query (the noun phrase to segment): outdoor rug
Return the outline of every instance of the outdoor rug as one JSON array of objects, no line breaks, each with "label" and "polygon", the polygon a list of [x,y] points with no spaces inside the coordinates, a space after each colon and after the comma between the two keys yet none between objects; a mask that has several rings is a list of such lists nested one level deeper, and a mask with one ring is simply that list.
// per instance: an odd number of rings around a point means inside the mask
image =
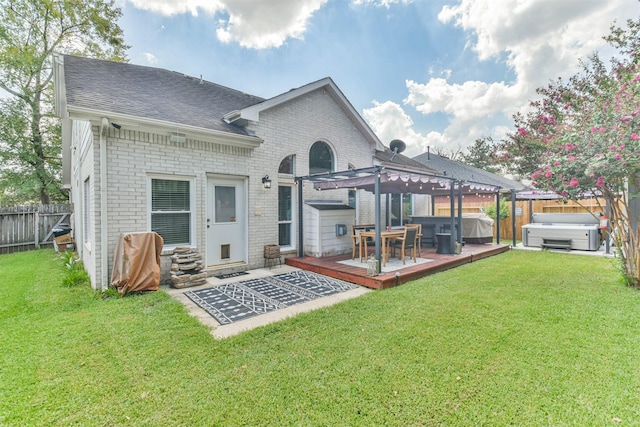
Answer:
[{"label": "outdoor rug", "polygon": [[249,274],[249,273],[242,271],[244,272],[238,272],[220,275],[214,276],[215,278],[220,279],[225,279],[232,278],[240,276]]},{"label": "outdoor rug", "polygon": [[[397,258],[391,258],[387,261],[387,265],[381,268],[381,270],[383,273],[395,271],[414,266],[434,261],[433,259],[421,258],[416,258],[415,264],[413,260],[407,257],[406,264],[403,264],[401,260]],[[362,268],[366,270],[368,266],[366,261],[360,262],[358,258],[354,260],[349,259],[341,261],[338,261],[338,263],[351,266],[358,267]]]},{"label": "outdoor rug", "polygon": [[219,285],[211,288],[184,292],[186,296],[212,316],[222,325],[246,319],[251,317],[334,294],[344,292],[359,287],[353,284],[306,271],[301,270],[292,272]]}]

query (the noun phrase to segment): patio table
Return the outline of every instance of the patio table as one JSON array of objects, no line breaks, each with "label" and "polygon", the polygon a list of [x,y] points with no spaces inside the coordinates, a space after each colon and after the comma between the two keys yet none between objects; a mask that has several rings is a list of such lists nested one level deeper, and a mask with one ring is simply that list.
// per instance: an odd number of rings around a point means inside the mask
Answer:
[{"label": "patio table", "polygon": [[[402,237],[404,234],[404,229],[395,229],[397,230],[385,231],[381,231],[381,240],[383,252],[382,257],[382,267],[386,266],[386,264],[388,257],[388,252],[386,249],[388,244],[388,240],[395,238]],[[375,240],[376,235],[375,231],[365,231],[359,233],[360,239],[360,245],[364,244],[365,252],[365,262],[368,252],[368,247],[367,238],[374,238]],[[362,257],[361,260],[362,263]]]}]

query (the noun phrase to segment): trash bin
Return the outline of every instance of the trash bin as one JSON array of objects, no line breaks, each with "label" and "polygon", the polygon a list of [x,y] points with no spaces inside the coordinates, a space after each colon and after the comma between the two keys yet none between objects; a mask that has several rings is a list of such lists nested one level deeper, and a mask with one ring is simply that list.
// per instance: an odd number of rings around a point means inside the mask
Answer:
[{"label": "trash bin", "polygon": [[437,243],[437,248],[436,253],[441,254],[453,254],[451,247],[451,233],[436,233]]},{"label": "trash bin", "polygon": [[69,234],[72,230],[72,228],[68,225],[70,224],[62,223],[52,229],[53,235],[55,237],[63,236],[64,235]]}]

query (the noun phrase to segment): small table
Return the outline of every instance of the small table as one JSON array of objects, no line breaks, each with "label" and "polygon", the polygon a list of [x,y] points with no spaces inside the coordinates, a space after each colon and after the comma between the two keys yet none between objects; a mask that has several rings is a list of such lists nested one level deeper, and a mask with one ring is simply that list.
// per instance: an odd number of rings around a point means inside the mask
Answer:
[{"label": "small table", "polygon": [[[380,235],[381,235],[383,253],[382,260],[382,267],[386,266],[387,259],[388,257],[386,249],[387,245],[387,240],[395,238],[404,236],[405,230],[393,230],[391,231],[381,231]],[[364,241],[365,255],[365,261],[368,253],[368,249],[367,238],[374,238],[375,240],[376,235],[375,231],[365,231],[359,233],[360,239],[360,245],[363,245]],[[361,263],[363,258],[360,258]]]},{"label": "small table", "polygon": [[451,241],[452,237],[451,233],[436,233],[437,247],[436,253],[441,254],[454,254],[451,250]]}]

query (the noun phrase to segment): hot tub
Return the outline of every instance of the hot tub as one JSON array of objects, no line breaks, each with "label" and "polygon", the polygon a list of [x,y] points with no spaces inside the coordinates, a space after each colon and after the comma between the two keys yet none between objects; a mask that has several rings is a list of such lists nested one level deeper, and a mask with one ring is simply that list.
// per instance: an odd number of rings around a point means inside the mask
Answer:
[{"label": "hot tub", "polygon": [[544,247],[594,251],[599,249],[600,241],[599,218],[589,214],[533,214],[532,223],[522,226],[522,237],[523,245],[529,247]]}]

